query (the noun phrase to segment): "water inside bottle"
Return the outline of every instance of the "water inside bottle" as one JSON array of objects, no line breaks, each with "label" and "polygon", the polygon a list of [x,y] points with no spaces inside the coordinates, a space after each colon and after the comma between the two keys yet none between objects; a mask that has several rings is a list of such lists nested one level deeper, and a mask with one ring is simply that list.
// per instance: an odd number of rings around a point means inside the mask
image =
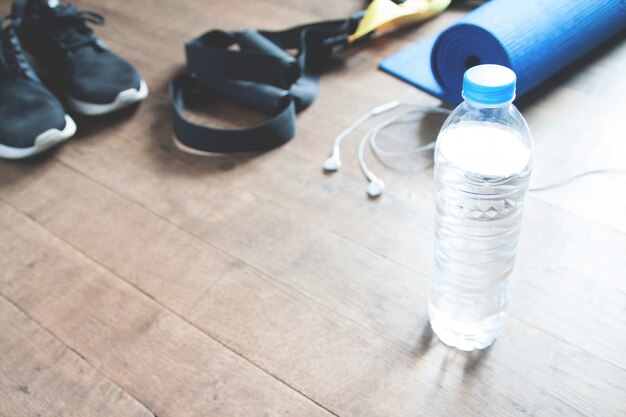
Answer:
[{"label": "water inside bottle", "polygon": [[509,300],[510,290],[509,276],[513,268],[524,197],[529,182],[531,151],[523,143],[517,131],[495,123],[467,122],[442,131],[438,140],[436,155],[436,240],[434,274],[431,287],[429,310],[432,328],[443,342],[463,350],[479,349],[490,345],[503,327],[505,318],[504,308]]}]

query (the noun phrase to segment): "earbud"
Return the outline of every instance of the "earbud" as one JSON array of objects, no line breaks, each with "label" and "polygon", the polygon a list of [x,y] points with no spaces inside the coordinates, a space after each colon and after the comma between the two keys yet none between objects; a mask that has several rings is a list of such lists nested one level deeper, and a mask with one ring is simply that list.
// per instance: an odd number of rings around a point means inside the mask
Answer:
[{"label": "earbud", "polygon": [[341,166],[341,161],[339,153],[339,149],[335,146],[332,153],[330,157],[326,159],[323,166],[325,171],[332,172],[338,171]]},{"label": "earbud", "polygon": [[370,118],[384,113],[399,107],[402,103],[401,101],[395,100],[374,108],[359,118],[354,123],[341,133],[337,137],[334,142],[332,154],[324,163],[324,170],[328,172],[335,172],[341,167],[340,152],[340,146],[342,141],[351,133]]},{"label": "earbud", "polygon": [[380,179],[376,177],[374,177],[370,182],[367,188],[367,193],[370,198],[376,198],[380,196],[383,192],[385,188],[385,186],[384,182]]}]

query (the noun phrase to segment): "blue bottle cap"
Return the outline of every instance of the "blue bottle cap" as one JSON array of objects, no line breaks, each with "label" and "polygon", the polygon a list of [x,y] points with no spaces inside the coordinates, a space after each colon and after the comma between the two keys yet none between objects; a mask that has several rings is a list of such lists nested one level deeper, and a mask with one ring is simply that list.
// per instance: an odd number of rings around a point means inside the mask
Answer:
[{"label": "blue bottle cap", "polygon": [[492,64],[484,64],[469,68],[464,74],[462,94],[463,98],[469,101],[481,104],[490,105],[496,105],[505,103],[511,101],[515,98],[516,80],[516,74],[510,69],[504,66]]}]

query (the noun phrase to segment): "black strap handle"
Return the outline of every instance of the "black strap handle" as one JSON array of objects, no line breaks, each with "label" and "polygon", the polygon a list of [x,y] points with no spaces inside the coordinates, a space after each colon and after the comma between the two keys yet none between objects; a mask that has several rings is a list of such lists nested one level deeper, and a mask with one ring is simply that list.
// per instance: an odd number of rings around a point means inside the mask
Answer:
[{"label": "black strap handle", "polygon": [[[174,134],[179,143],[193,151],[217,153],[254,152],[275,148],[291,140],[295,134],[296,113],[310,105],[317,95],[321,62],[331,54],[343,49],[348,45],[348,35],[355,30],[363,14],[360,12],[343,21],[327,21],[296,27],[278,32],[247,30],[240,32],[210,31],[188,42],[185,46],[187,58],[187,71],[178,75],[170,82],[169,89]],[[259,125],[244,129],[219,129],[192,123],[183,116],[185,101],[191,94],[198,91],[205,94],[219,97],[268,114],[269,119]],[[288,53],[289,48],[299,51],[294,57]],[[238,50],[230,48],[236,45]]]}]

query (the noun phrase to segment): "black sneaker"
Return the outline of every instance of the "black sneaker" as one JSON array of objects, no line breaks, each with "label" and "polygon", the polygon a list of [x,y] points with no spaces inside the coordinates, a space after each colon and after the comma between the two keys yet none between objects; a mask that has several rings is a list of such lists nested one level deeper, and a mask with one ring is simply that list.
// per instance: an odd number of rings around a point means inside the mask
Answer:
[{"label": "black sneaker", "polygon": [[68,106],[81,114],[96,115],[108,113],[142,100],[148,95],[148,87],[134,66],[110,51],[107,45],[99,39],[87,23],[104,24],[104,17],[91,11],[80,10],[71,5],[65,6],[57,0],[14,0],[13,5],[13,13],[16,17],[16,25],[18,33],[26,51],[32,56],[35,67],[45,79],[49,78],[60,83],[67,97]]},{"label": "black sneaker", "polygon": [[73,136],[76,130],[76,126],[74,122],[65,112],[64,108],[54,95],[44,87],[28,64],[26,60],[15,32],[12,26],[2,27],[8,18],[2,18],[0,22],[0,157],[12,159],[24,158],[41,152]]}]

